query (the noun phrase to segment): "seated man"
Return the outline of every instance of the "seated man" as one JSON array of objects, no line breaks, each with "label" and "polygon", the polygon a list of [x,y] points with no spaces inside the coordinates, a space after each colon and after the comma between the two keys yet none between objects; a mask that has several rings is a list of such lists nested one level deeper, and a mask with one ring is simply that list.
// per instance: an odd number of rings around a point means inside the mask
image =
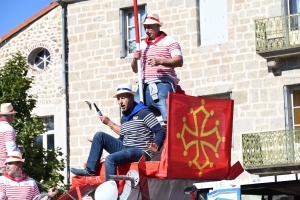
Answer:
[{"label": "seated man", "polygon": [[118,98],[118,103],[122,111],[121,126],[118,126],[110,121],[108,117],[104,116],[100,116],[101,121],[117,133],[120,134],[119,138],[116,138],[103,132],[98,132],[94,135],[91,148],[85,169],[79,169],[71,168],[71,172],[75,175],[82,176],[89,176],[94,175],[100,163],[100,159],[104,148],[109,154],[105,159],[106,182],[109,178],[109,175],[116,175],[117,170],[117,166],[139,161],[143,154],[148,162],[151,158],[154,152],[156,152],[163,144],[165,137],[165,132],[151,111],[143,104],[137,104],[134,100],[134,96],[135,92],[132,91],[132,86],[127,84],[122,84],[118,86],[117,93],[114,97]]},{"label": "seated man", "polygon": [[57,191],[53,188],[49,189],[48,194],[40,194],[38,187],[34,179],[27,176],[23,171],[23,163],[25,159],[22,159],[22,154],[17,151],[13,151],[9,153],[5,162],[6,168],[6,174],[0,177],[0,200],[12,199],[25,200],[46,200],[50,197],[56,196]]}]

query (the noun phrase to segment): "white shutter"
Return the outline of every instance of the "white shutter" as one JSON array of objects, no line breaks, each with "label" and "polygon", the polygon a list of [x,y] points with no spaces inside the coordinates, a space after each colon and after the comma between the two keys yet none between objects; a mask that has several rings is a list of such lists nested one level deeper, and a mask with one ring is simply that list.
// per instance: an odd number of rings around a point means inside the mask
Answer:
[{"label": "white shutter", "polygon": [[281,4],[282,10],[281,8],[282,12],[283,17],[284,15],[288,15],[289,14],[288,5],[288,1],[290,0],[281,0]]},{"label": "white shutter", "polygon": [[125,41],[124,26],[124,12],[125,11],[121,10],[119,12],[120,25],[119,23],[120,28],[119,26],[120,30],[120,57],[123,58],[126,56]]},{"label": "white shutter", "polygon": [[204,46],[225,43],[228,41],[228,35],[227,12],[227,0],[200,0],[199,6],[200,8],[200,31],[201,45]]},{"label": "white shutter", "polygon": [[285,120],[285,128],[286,130],[290,130],[293,129],[293,124],[292,113],[291,96],[291,90],[290,86],[285,86],[287,85],[283,86],[284,100],[284,104]]}]

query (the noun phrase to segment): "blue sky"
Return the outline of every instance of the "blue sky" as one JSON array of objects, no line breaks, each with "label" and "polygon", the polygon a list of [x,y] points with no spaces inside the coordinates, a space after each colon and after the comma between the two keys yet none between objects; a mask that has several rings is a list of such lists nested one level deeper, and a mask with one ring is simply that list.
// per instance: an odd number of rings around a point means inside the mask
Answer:
[{"label": "blue sky", "polygon": [[0,0],[0,37],[4,35],[17,26],[41,10],[52,2],[57,1],[55,0]]}]

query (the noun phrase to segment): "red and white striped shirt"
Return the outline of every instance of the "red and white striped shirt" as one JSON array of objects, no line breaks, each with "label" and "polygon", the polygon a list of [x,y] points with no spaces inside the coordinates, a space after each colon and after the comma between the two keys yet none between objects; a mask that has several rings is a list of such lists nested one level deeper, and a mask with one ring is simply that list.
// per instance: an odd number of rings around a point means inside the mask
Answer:
[{"label": "red and white striped shirt", "polygon": [[27,177],[26,179],[19,182],[10,179],[4,175],[5,176],[0,176],[0,195],[4,194],[7,198],[9,200],[31,200],[36,198],[40,196],[40,193],[37,185],[34,179]]},{"label": "red and white striped shirt", "polygon": [[7,157],[8,152],[15,151],[19,151],[19,150],[16,145],[15,140],[16,142],[16,134],[12,126],[8,123],[6,119],[2,118],[0,118],[0,167],[5,167],[5,165],[4,163]]},{"label": "red and white striped shirt", "polygon": [[168,59],[172,58],[177,55],[183,56],[182,55],[181,49],[179,44],[175,39],[175,38],[168,36],[166,36],[157,43],[153,45],[149,45],[144,41],[141,42],[141,44],[140,48],[142,52],[141,57],[143,72],[143,78],[146,79],[150,79],[159,77],[163,77],[167,76],[173,78],[175,81],[177,77],[175,70],[172,68],[160,65],[151,67],[152,66],[147,64],[147,59],[152,58],[159,58]]}]

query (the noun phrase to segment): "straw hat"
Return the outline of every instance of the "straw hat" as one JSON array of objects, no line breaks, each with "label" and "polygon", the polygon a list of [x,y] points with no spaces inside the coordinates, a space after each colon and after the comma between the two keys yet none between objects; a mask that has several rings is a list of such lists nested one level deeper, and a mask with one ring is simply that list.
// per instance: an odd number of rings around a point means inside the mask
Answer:
[{"label": "straw hat", "polygon": [[153,24],[157,24],[161,26],[164,24],[161,22],[160,23],[159,16],[156,14],[148,14],[146,17],[144,22],[143,25]]},{"label": "straw hat", "polygon": [[16,111],[15,112],[11,103],[2,103],[0,107],[0,114],[7,115],[18,113]]},{"label": "straw hat", "polygon": [[116,98],[119,94],[125,93],[129,93],[135,95],[136,92],[133,92],[132,90],[132,86],[129,84],[120,84],[119,86],[118,84],[117,93],[117,94],[112,97]]},{"label": "straw hat", "polygon": [[4,164],[11,162],[17,162],[15,161],[24,162],[25,160],[26,159],[22,159],[22,154],[20,152],[16,151],[11,151],[13,152],[9,152],[8,155]]}]

